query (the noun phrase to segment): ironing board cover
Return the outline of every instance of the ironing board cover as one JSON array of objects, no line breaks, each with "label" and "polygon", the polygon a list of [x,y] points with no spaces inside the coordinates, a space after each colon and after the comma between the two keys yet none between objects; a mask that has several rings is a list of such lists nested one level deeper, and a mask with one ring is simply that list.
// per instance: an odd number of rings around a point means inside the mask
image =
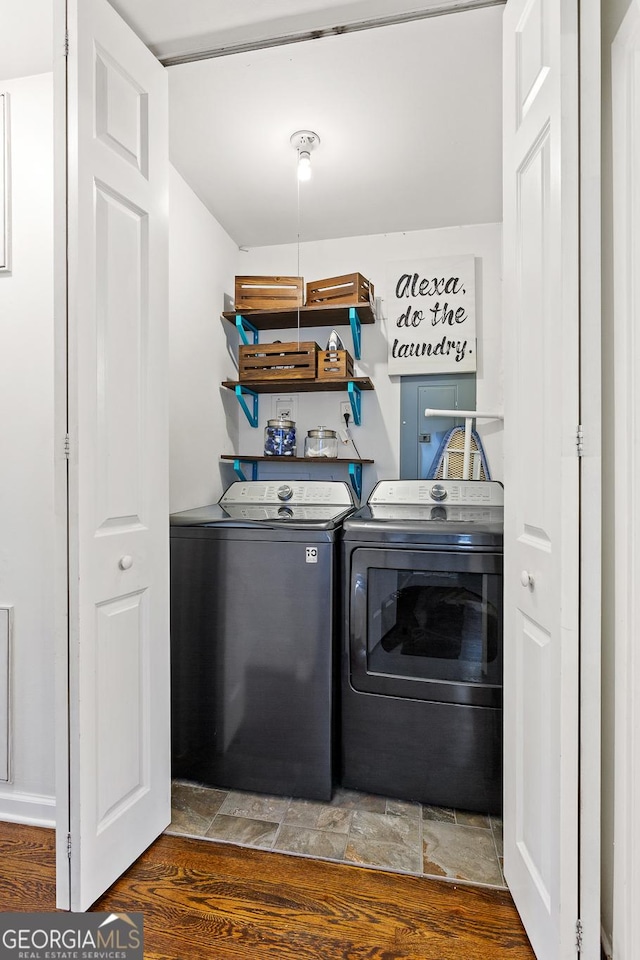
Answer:
[{"label": "ironing board cover", "polygon": [[[472,477],[463,477],[464,448],[465,430],[464,426],[454,426],[445,434],[427,473],[427,479],[441,479],[445,477],[444,468],[448,453],[448,469],[446,477],[452,479],[472,479]],[[485,453],[479,436],[476,431],[472,429],[470,442],[471,460],[472,465],[474,460],[473,453],[480,454],[480,474],[476,479],[485,480],[491,479]]]}]

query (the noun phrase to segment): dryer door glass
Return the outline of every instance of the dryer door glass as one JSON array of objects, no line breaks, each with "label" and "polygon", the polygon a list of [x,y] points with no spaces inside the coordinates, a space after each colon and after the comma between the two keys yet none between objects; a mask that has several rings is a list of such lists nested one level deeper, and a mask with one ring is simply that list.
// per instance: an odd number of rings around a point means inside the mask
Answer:
[{"label": "dryer door glass", "polygon": [[392,549],[376,550],[361,549],[353,554],[351,655],[353,684],[355,688],[404,696],[477,704],[495,703],[502,683],[502,570],[501,556]]}]

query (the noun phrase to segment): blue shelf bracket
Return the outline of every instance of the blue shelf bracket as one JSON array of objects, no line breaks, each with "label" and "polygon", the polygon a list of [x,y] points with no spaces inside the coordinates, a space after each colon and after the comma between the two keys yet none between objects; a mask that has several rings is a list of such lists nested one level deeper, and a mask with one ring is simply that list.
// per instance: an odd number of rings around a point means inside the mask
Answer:
[{"label": "blue shelf bracket", "polygon": [[[245,345],[257,344],[259,341],[259,333],[257,328],[244,317],[240,315],[236,315],[235,322],[240,338]],[[252,341],[250,342],[248,335],[249,331],[252,336]]]},{"label": "blue shelf bracket", "polygon": [[359,360],[361,356],[361,326],[359,316],[355,307],[349,307],[349,317],[353,341],[355,359]]},{"label": "blue shelf bracket", "polygon": [[[254,428],[258,426],[258,394],[238,383],[235,387],[235,394],[250,424]],[[249,409],[244,395],[251,397],[253,410]]]},{"label": "blue shelf bracket", "polygon": [[355,492],[358,501],[360,501],[362,492],[362,464],[360,463],[349,462],[348,468],[351,484]]},{"label": "blue shelf bracket", "polygon": [[361,425],[361,391],[359,386],[354,382],[349,380],[348,387],[348,394],[351,405],[353,416],[353,421],[355,425]]},{"label": "blue shelf bracket", "polygon": [[233,463],[233,469],[240,480],[246,481],[247,477],[242,468],[242,463],[250,462],[252,467],[251,474],[251,480],[256,482],[258,475],[258,462],[255,460],[251,461],[243,460],[236,458]]}]

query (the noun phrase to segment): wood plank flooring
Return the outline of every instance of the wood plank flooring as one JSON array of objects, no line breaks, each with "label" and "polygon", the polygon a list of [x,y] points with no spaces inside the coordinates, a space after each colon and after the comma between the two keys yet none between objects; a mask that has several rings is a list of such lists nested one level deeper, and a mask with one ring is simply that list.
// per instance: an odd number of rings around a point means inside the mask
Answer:
[{"label": "wood plank flooring", "polygon": [[[144,912],[145,957],[149,960],[389,960],[535,960],[508,892],[443,882],[167,835],[157,840],[127,873],[93,906],[95,911]],[[0,904],[2,910],[55,910],[54,833],[48,830],[0,822]]]}]

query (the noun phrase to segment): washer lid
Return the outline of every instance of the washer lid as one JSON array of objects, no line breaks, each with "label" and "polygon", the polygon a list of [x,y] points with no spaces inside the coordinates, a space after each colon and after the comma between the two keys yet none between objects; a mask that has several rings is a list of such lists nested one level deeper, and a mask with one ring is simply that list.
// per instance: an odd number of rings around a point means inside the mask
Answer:
[{"label": "washer lid", "polygon": [[353,508],[332,507],[332,514],[327,507],[314,507],[279,505],[271,505],[265,506],[249,504],[236,506],[232,505],[225,509],[216,504],[170,515],[170,527],[250,527],[303,529],[332,530],[353,512]]},{"label": "washer lid", "polygon": [[170,520],[171,526],[201,526],[217,524],[253,524],[303,526],[332,529],[356,509],[352,492],[344,481],[277,481],[238,481],[232,484],[223,495],[218,503],[171,515]]},{"label": "washer lid", "polygon": [[[381,544],[417,545],[422,549],[456,549],[501,551],[503,543],[503,509],[495,507],[480,510],[470,507],[411,506],[388,508],[367,505],[345,519],[343,527],[344,541],[364,541]],[[469,513],[461,520],[462,512]],[[441,511],[447,511],[446,517]]]}]

